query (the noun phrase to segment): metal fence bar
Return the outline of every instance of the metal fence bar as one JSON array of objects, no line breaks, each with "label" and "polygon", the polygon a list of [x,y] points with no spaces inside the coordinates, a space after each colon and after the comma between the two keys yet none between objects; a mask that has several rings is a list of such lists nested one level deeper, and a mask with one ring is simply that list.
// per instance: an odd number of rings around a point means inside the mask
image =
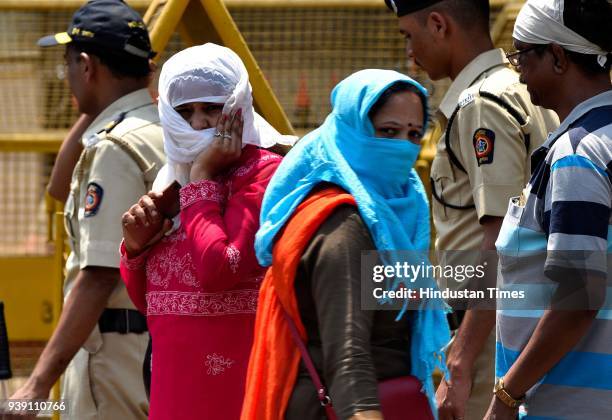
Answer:
[{"label": "metal fence bar", "polygon": [[[383,0],[223,0],[227,7],[238,7],[277,8],[281,7],[286,8],[375,8],[385,7]],[[84,0],[0,0],[0,10],[75,10],[84,4]],[[152,2],[152,0],[127,0],[127,3],[134,8],[147,8]],[[509,2],[509,0],[490,0],[491,7],[499,7]],[[518,0],[519,4],[524,1]]]}]

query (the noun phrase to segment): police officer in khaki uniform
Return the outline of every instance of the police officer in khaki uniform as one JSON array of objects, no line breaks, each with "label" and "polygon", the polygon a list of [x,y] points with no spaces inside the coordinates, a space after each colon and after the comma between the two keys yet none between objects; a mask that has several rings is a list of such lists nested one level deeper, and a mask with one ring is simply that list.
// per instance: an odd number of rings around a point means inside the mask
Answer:
[{"label": "police officer in khaki uniform", "polygon": [[[436,118],[444,133],[438,143],[431,171],[433,218],[437,233],[436,251],[495,251],[495,243],[510,196],[518,196],[530,177],[530,155],[558,124],[557,115],[534,106],[525,87],[519,83],[518,74],[510,68],[502,50],[495,49],[489,33],[489,0],[386,0],[387,6],[397,14],[401,33],[406,37],[408,54],[435,81],[449,76],[452,82],[436,114]],[[437,392],[440,419],[481,419],[486,412],[494,384],[495,326],[495,311],[466,310],[447,356],[450,377],[443,381]],[[484,257],[475,252],[475,262]]]},{"label": "police officer in khaki uniform", "polygon": [[149,60],[153,55],[147,30],[140,16],[121,0],[92,0],[75,13],[67,32],[41,38],[39,46],[66,44],[67,73],[71,89],[83,113],[95,117],[83,135],[83,150],[74,170],[65,209],[65,223],[72,251],[66,265],[65,303],[59,324],[39,360],[31,376],[12,398],[27,399],[46,398],[52,386],[65,370],[61,397],[67,400],[68,414],[63,417],[78,420],[147,419],[148,405],[142,380],[142,365],[148,340],[146,321],[143,315],[136,311],[127,294],[119,273],[119,247],[122,236],[121,215],[140,197],[148,192],[158,170],[164,164],[162,134],[156,107],[147,89],[150,76]]}]

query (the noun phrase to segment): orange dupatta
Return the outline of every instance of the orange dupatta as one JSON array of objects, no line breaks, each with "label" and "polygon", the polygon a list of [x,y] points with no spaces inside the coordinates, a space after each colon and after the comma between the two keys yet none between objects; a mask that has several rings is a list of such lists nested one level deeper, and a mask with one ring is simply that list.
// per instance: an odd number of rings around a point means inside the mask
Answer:
[{"label": "orange dupatta", "polygon": [[282,311],[282,306],[293,320],[303,340],[307,339],[304,327],[301,321],[294,291],[294,283],[298,265],[303,254],[312,237],[319,227],[338,206],[345,204],[357,206],[351,195],[336,187],[332,187],[311,194],[299,205],[280,235],[273,248],[273,264],[268,270],[261,286],[255,324],[254,342],[250,357],[241,420],[282,420],[296,381],[301,356],[293,340]]}]

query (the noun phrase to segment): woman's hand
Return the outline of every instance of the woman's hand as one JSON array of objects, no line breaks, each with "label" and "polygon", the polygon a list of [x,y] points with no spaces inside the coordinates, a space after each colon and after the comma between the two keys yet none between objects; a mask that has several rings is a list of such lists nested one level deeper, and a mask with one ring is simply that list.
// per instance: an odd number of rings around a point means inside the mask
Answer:
[{"label": "woman's hand", "polygon": [[465,409],[472,387],[471,371],[464,369],[451,370],[454,368],[450,367],[451,371],[451,377],[448,381],[443,378],[436,392],[436,400],[438,407],[438,415],[440,420],[446,420],[463,419],[465,416]]},{"label": "woman's hand", "polygon": [[133,205],[128,211],[123,214],[122,219],[123,234],[125,247],[128,257],[132,258],[138,256],[146,249],[160,240],[166,232],[170,230],[173,224],[172,220],[163,217],[157,209],[153,200],[161,197],[161,193],[149,192],[148,194],[141,197],[137,204]]},{"label": "woman's hand", "polygon": [[192,166],[190,174],[190,181],[193,182],[206,179],[211,179],[233,165],[240,158],[242,151],[242,143],[243,125],[242,110],[240,109],[232,115],[221,115],[217,121],[215,137],[211,145],[198,155]]}]

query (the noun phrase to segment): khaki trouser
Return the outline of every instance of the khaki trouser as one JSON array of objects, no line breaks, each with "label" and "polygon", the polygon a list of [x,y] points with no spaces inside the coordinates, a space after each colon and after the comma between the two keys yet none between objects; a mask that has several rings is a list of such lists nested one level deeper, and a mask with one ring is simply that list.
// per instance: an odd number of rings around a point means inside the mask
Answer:
[{"label": "khaki trouser", "polygon": [[136,334],[100,333],[96,328],[83,347],[79,350],[66,370],[62,385],[62,399],[67,401],[68,413],[61,418],[68,420],[146,420],[148,416],[148,405],[142,377],[142,365],[148,341],[148,334]]},{"label": "khaki trouser", "polygon": [[492,400],[495,377],[495,355],[496,335],[494,329],[487,340],[482,352],[475,361],[472,374],[472,391],[466,407],[465,420],[482,420]]}]

